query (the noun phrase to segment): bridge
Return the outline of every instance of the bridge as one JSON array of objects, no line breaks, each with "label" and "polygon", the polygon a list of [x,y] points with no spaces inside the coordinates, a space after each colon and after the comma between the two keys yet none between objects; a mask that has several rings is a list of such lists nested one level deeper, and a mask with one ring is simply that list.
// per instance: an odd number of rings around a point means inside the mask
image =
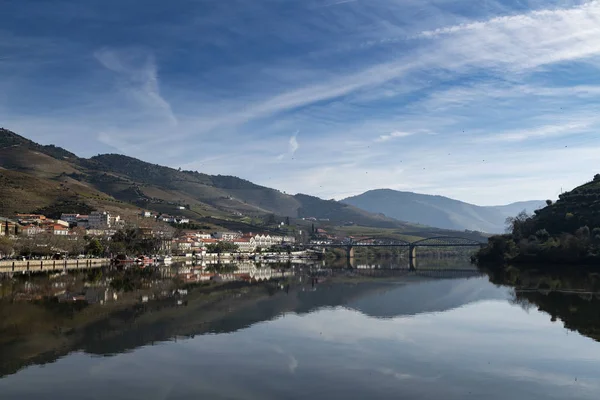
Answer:
[{"label": "bridge", "polygon": [[459,247],[470,247],[474,248],[484,246],[484,242],[463,237],[453,236],[438,236],[421,239],[413,242],[406,241],[401,239],[367,238],[356,240],[350,240],[338,243],[318,244],[307,244],[306,247],[312,247],[329,248],[334,247],[346,249],[347,259],[350,260],[354,257],[354,249],[357,247],[401,247],[408,248],[410,266],[411,270],[416,268],[417,248],[436,248]]}]

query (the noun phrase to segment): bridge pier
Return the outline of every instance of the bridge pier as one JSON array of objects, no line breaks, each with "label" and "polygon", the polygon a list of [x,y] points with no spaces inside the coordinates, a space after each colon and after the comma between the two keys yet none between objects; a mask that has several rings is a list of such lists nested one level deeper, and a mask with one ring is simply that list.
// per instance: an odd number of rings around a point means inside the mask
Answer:
[{"label": "bridge pier", "polygon": [[355,253],[354,255],[354,250],[353,246],[348,246],[346,249],[347,260],[350,261],[352,259],[354,259]]},{"label": "bridge pier", "polygon": [[409,247],[409,269],[412,270],[416,270],[417,263],[416,260],[416,254],[417,256],[416,250],[417,246],[411,245]]}]

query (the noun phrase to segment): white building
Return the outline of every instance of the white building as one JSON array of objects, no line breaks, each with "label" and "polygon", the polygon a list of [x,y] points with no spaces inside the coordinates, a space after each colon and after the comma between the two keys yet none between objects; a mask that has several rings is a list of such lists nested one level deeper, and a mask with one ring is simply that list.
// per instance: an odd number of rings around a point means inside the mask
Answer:
[{"label": "white building", "polygon": [[256,246],[255,242],[253,238],[248,239],[246,238],[236,238],[238,239],[234,239],[232,243],[238,246],[238,251],[241,252],[253,252],[256,250]]},{"label": "white building", "polygon": [[95,211],[89,215],[88,226],[92,229],[104,229],[113,227],[120,222],[120,216],[111,216],[110,212],[103,211],[105,212]]},{"label": "white building", "polygon": [[69,222],[65,221],[61,219],[57,220],[55,220],[54,223],[60,225],[64,227],[69,228],[70,225]]},{"label": "white building", "polygon": [[167,215],[162,215],[160,218],[160,220],[164,222],[169,223],[175,222],[175,218],[173,216]]},{"label": "white building", "polygon": [[65,236],[69,235],[69,229],[59,224],[51,224],[46,226],[46,231],[51,234],[61,236]]},{"label": "white building", "polygon": [[61,214],[60,220],[64,221],[70,224],[78,223],[77,222],[80,215],[81,214],[68,214],[65,213]]},{"label": "white building", "polygon": [[241,233],[237,232],[218,232],[213,235],[214,239],[218,239],[228,241],[234,241],[232,240],[242,237]]},{"label": "white building", "polygon": [[183,240],[177,240],[179,241],[175,241],[176,248],[181,251],[184,251],[191,250],[193,244],[194,243]]},{"label": "white building", "polygon": [[295,238],[290,236],[283,236],[264,234],[254,235],[254,237],[257,246],[268,247],[285,243],[295,243]]},{"label": "white building", "polygon": [[33,236],[44,233],[45,232],[44,229],[43,229],[36,225],[31,224],[31,225],[26,226],[24,229],[24,233],[28,236]]}]

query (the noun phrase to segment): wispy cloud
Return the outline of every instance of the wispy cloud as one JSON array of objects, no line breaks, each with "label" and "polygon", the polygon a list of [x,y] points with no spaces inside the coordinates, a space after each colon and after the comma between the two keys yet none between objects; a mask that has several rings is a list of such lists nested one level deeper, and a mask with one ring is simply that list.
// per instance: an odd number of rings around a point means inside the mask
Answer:
[{"label": "wispy cloud", "polygon": [[293,157],[300,146],[298,141],[297,138],[299,131],[297,131],[289,138],[288,145],[288,151],[289,152],[280,154],[277,158],[279,160],[283,160],[286,156]]},{"label": "wispy cloud", "polygon": [[559,123],[551,125],[547,125],[528,129],[522,129],[494,134],[475,139],[476,142],[486,143],[503,142],[518,142],[533,139],[540,139],[559,136],[570,135],[587,132],[593,125],[600,121],[580,121],[578,122]]},{"label": "wispy cloud", "polygon": [[374,141],[379,142],[386,142],[393,139],[397,138],[401,138],[410,136],[416,133],[416,132],[395,131],[388,134],[381,135]]},{"label": "wispy cloud", "polygon": [[123,79],[120,83],[124,89],[138,101],[141,106],[148,109],[149,113],[160,113],[169,122],[173,125],[177,125],[178,121],[169,103],[160,94],[158,74],[156,62],[153,55],[149,52],[138,49],[134,49],[118,50],[105,48],[97,51],[94,54],[95,58],[105,67],[110,70],[117,73]]}]

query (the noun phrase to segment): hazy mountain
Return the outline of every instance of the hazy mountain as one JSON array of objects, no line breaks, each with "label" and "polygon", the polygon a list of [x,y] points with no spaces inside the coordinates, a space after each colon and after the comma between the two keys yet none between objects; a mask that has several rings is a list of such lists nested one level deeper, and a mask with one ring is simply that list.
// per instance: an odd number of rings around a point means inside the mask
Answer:
[{"label": "hazy mountain", "polygon": [[385,189],[379,189],[366,192],[360,195],[341,200],[344,203],[352,205],[373,213],[380,213],[399,220],[446,229],[461,230],[472,230],[493,233],[504,231],[506,217],[515,215],[524,209],[531,213],[535,210],[545,205],[545,201],[529,201],[500,206],[490,206],[484,207],[471,204],[441,196],[436,196]]}]

